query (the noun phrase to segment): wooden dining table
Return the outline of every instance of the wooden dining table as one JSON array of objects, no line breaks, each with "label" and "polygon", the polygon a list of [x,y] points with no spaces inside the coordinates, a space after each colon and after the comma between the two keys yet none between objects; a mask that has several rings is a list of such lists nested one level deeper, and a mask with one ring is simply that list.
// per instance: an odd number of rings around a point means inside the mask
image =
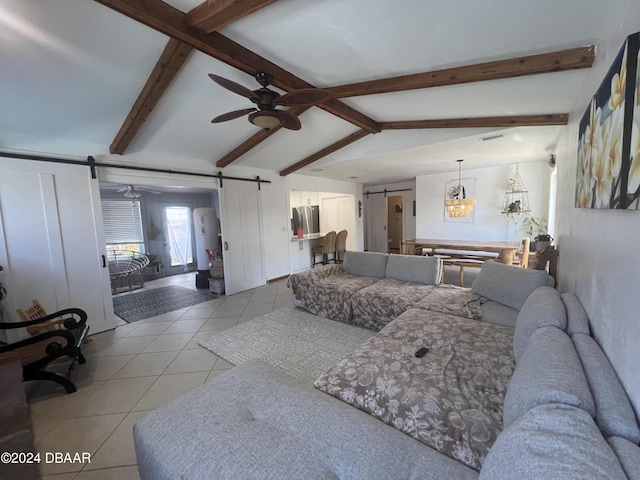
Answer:
[{"label": "wooden dining table", "polygon": [[422,254],[422,249],[431,249],[430,255],[436,254],[441,250],[454,250],[491,253],[498,253],[498,257],[499,261],[508,265],[512,265],[516,251],[522,243],[518,241],[501,241],[479,240],[458,240],[428,239],[416,238],[401,241],[406,248],[406,255]]}]

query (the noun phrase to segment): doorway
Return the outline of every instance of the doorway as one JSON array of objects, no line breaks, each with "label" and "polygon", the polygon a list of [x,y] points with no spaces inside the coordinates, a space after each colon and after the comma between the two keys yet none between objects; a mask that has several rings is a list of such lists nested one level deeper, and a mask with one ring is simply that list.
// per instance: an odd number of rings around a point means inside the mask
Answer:
[{"label": "doorway", "polygon": [[391,196],[387,197],[387,252],[390,253],[398,254],[402,253],[403,223],[403,196],[399,195],[400,196]]},{"label": "doorway", "polygon": [[194,237],[193,232],[193,205],[189,204],[162,203],[162,209],[163,223],[165,231],[163,250],[163,263],[166,275],[171,275],[191,271],[194,263],[193,250]]}]

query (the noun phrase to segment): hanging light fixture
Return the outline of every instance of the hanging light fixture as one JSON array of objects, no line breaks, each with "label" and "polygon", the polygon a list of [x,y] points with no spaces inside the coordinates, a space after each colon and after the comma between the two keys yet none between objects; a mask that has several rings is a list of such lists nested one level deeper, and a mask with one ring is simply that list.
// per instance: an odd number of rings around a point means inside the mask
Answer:
[{"label": "hanging light fixture", "polygon": [[476,203],[476,198],[467,198],[465,189],[461,182],[461,166],[463,159],[457,160],[459,167],[458,183],[447,190],[447,197],[444,202],[446,210],[450,217],[455,218],[471,216],[470,215]]},{"label": "hanging light fixture", "polygon": [[516,163],[516,173],[513,178],[509,179],[509,185],[504,195],[504,199],[502,211],[506,218],[511,221],[517,226],[521,219],[522,214],[531,212],[529,204],[528,191],[519,173],[519,167]]}]

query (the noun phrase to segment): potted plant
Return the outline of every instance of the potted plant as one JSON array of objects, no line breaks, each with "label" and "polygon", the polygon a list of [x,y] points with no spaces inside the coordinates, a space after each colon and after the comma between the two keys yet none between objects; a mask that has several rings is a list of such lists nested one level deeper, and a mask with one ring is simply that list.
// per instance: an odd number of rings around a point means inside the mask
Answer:
[{"label": "potted plant", "polygon": [[[545,237],[549,237],[546,241],[552,241],[552,239],[547,232],[547,219],[542,216],[537,217],[529,215],[522,222],[522,232],[531,239],[530,246],[530,252],[538,251],[536,245],[539,237]],[[546,249],[549,244],[548,244],[543,248]],[[540,238],[540,241],[545,241],[542,238]]]},{"label": "potted plant", "polygon": [[548,233],[544,233],[536,236],[534,240],[535,240],[535,251],[539,253],[543,253],[552,243],[553,239]]}]

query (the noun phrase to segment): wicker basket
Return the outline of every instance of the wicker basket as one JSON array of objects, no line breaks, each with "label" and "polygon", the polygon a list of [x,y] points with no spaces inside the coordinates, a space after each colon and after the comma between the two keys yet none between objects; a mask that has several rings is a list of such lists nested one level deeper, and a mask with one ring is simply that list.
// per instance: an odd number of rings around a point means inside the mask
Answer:
[{"label": "wicker basket", "polygon": [[211,261],[211,266],[209,270],[212,278],[216,279],[220,279],[224,278],[224,264],[222,258],[216,258]]}]

